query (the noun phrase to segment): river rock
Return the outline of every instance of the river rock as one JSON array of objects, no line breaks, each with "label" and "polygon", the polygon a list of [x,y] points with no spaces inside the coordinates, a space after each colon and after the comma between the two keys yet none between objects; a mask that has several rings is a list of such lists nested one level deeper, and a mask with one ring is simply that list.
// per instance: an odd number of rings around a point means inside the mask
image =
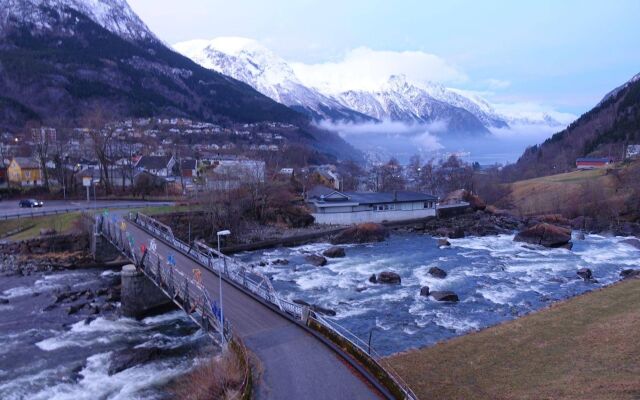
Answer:
[{"label": "river rock", "polygon": [[315,305],[312,305],[312,310],[315,312],[329,316],[336,316],[336,311],[331,309],[327,308],[317,305],[313,304]]},{"label": "river rock", "polygon": [[423,286],[420,291],[420,296],[428,297],[430,294],[430,288],[427,286]]},{"label": "river rock", "polygon": [[561,247],[569,243],[571,239],[571,229],[545,223],[539,223],[531,227],[525,229],[521,231],[515,236],[514,241],[522,242],[539,245],[551,248]]},{"label": "river rock", "polygon": [[385,271],[378,274],[377,279],[377,283],[388,284],[399,284],[401,283],[401,279],[400,275],[394,272],[389,271]]},{"label": "river rock", "polygon": [[339,244],[356,243],[364,243],[379,242],[383,241],[388,237],[389,233],[387,229],[383,225],[375,223],[364,223],[345,229],[332,238],[331,243],[335,245]]},{"label": "river rock", "polygon": [[317,267],[324,266],[327,264],[327,260],[325,257],[318,255],[312,254],[314,255],[309,255],[305,257],[305,260],[309,263]]},{"label": "river rock", "polygon": [[579,240],[585,240],[586,238],[584,233],[582,232],[580,232],[576,234],[576,239]]},{"label": "river rock", "polygon": [[72,305],[67,308],[67,313],[68,315],[72,315],[78,313],[81,309],[85,307],[86,304],[84,303],[79,303],[81,304]]},{"label": "river rock", "polygon": [[346,256],[345,249],[341,247],[335,246],[326,250],[322,253],[325,257],[334,258],[339,258],[344,257]]},{"label": "river rock", "polygon": [[127,349],[113,353],[110,359],[110,365],[108,371],[109,375],[112,375],[141,364],[147,363],[161,356],[162,352],[159,348],[134,348],[132,349]]},{"label": "river rock", "polygon": [[285,259],[277,259],[271,262],[273,263],[271,264],[276,265],[287,265],[289,264],[289,260]]},{"label": "river rock", "polygon": [[626,269],[620,272],[620,276],[624,279],[636,278],[640,277],[640,270],[630,269]]},{"label": "river rock", "polygon": [[437,278],[442,279],[446,278],[447,274],[445,271],[437,267],[431,267],[428,272],[431,275]]},{"label": "river rock", "polygon": [[434,291],[430,292],[430,294],[435,300],[443,302],[458,302],[459,300],[458,295],[455,293],[451,291]]},{"label": "river rock", "polygon": [[636,239],[625,239],[627,240],[623,240],[622,243],[629,245],[637,249],[640,249],[640,240]]},{"label": "river rock", "polygon": [[592,271],[588,268],[582,268],[577,271],[577,275],[581,277],[585,282],[594,282]]},{"label": "river rock", "polygon": [[9,299],[5,298],[0,298],[0,304],[7,304],[9,303]]},{"label": "river rock", "polygon": [[442,239],[438,239],[438,246],[441,247],[446,247],[451,246],[451,243],[445,238],[440,238]]},{"label": "river rock", "polygon": [[374,274],[373,274],[369,277],[368,281],[371,283],[375,283],[373,284],[377,283],[377,276]]}]

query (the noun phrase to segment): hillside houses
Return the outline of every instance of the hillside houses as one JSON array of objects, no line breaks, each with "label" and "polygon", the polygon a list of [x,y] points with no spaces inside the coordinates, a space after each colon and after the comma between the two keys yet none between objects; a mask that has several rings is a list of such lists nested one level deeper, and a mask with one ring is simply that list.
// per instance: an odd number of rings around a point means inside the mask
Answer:
[{"label": "hillside houses", "polygon": [[173,168],[175,164],[175,160],[173,156],[169,155],[165,155],[161,156],[144,156],[139,159],[135,167],[138,172],[146,172],[159,177],[168,177],[173,175]]}]

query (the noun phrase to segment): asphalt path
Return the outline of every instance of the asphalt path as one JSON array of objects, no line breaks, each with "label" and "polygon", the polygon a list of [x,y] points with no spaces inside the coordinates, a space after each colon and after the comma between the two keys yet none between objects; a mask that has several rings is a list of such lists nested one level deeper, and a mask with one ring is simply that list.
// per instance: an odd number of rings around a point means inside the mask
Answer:
[{"label": "asphalt path", "polygon": [[[336,353],[300,326],[272,310],[235,287],[223,281],[222,285],[224,314],[229,320],[235,333],[241,337],[245,344],[259,359],[261,374],[257,386],[256,398],[260,400],[268,399],[281,400],[293,399],[308,400],[344,400],[381,399],[381,395],[372,387]],[[197,268],[201,270],[203,283],[211,295],[218,299],[219,293],[219,278],[214,274],[160,240],[156,240],[157,247],[156,254],[166,257],[170,254],[175,256],[177,268],[189,276],[193,275],[193,270]],[[134,238],[136,247],[144,244],[150,249],[151,235],[132,224],[128,223],[126,228]]]},{"label": "asphalt path", "polygon": [[44,213],[65,212],[71,212],[91,209],[114,208],[134,208],[152,206],[172,205],[172,202],[160,202],[101,200],[88,202],[79,200],[68,201],[60,200],[44,201],[44,207],[28,208],[23,208],[19,207],[19,200],[2,200],[0,203],[0,219],[9,219],[24,216],[36,215]]}]

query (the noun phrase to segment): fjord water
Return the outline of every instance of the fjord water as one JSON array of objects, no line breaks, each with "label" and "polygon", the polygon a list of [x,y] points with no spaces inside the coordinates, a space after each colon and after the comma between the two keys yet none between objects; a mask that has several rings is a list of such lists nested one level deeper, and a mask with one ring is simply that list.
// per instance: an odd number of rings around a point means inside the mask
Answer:
[{"label": "fjord water", "polygon": [[[0,400],[35,399],[49,400],[108,399],[151,399],[168,398],[162,387],[171,380],[188,371],[198,359],[199,351],[210,345],[210,341],[182,311],[175,311],[138,321],[113,315],[102,315],[86,323],[87,315],[68,315],[63,304],[49,311],[42,310],[51,304],[54,291],[69,286],[73,291],[95,287],[105,280],[119,279],[112,271],[81,270],[69,272],[40,273],[29,276],[7,276],[0,278],[0,295],[9,299],[9,303],[0,306]],[[108,371],[113,353],[146,347],[159,349],[160,357],[111,375]]]},{"label": "fjord water", "polygon": [[[333,320],[366,341],[372,334],[372,346],[380,353],[385,355],[430,344],[517,317],[542,308],[554,302],[592,290],[617,281],[621,270],[638,266],[639,250],[622,242],[627,238],[587,235],[586,240],[574,240],[574,250],[550,249],[513,242],[513,235],[451,239],[451,248],[439,248],[434,237],[416,234],[394,234],[382,243],[348,246],[345,258],[329,259],[325,267],[315,267],[305,261],[305,255],[320,253],[331,246],[327,242],[292,248],[281,248],[239,255],[272,278],[273,286],[289,299],[297,299],[336,310],[337,316]],[[421,286],[428,286],[432,290],[451,290],[458,294],[460,303],[444,303],[420,296]],[[369,277],[383,271],[394,271],[401,275],[401,285],[374,284],[367,281]],[[591,268],[597,283],[585,283],[576,273],[579,268]],[[448,272],[445,280],[432,277],[427,271],[432,267],[438,267]],[[290,261],[288,265],[270,264],[264,267],[257,266],[258,261],[285,259]]]}]

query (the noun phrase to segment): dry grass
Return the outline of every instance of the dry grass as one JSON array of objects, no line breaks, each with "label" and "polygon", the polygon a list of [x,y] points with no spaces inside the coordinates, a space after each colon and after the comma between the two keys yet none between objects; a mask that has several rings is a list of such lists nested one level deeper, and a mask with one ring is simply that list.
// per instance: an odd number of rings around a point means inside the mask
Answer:
[{"label": "dry grass", "polygon": [[207,400],[218,399],[223,400],[240,399],[240,391],[244,378],[244,374],[241,362],[234,351],[226,351],[221,355],[211,359],[196,367],[188,374],[177,382],[171,389],[172,398],[179,400]]},{"label": "dry grass", "polygon": [[640,280],[628,280],[607,288],[583,295],[514,321],[438,344],[432,347],[396,355],[389,358],[393,366],[422,399],[579,399],[628,400],[640,398],[640,342],[637,337],[640,330]]},{"label": "dry grass", "polygon": [[506,202],[512,206],[512,211],[522,215],[534,215],[558,213],[565,215],[573,216],[584,214],[584,209],[599,207],[597,203],[605,202],[613,208],[620,208],[633,192],[622,186],[619,178],[633,169],[637,169],[639,165],[635,164],[631,167],[627,166],[616,166],[608,170],[603,169],[593,170],[577,171],[516,182],[509,185],[510,194]]},{"label": "dry grass", "polygon": [[[23,218],[0,221],[0,235],[3,239],[15,241],[29,239],[38,237],[42,228],[49,229],[54,229],[59,233],[68,233],[79,228],[80,212],[68,213],[48,216],[29,218]],[[4,237],[4,235],[15,230],[21,230],[17,233],[10,236]],[[23,230],[20,228],[27,228],[29,229]]]}]

